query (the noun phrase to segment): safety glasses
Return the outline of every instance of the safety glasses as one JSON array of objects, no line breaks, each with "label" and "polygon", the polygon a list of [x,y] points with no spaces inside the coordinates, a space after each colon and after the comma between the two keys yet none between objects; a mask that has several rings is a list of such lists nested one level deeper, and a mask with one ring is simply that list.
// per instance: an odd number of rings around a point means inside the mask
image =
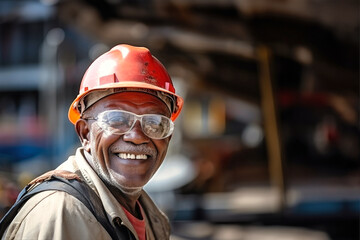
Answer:
[{"label": "safety glasses", "polygon": [[109,110],[101,113],[95,118],[83,118],[90,120],[96,120],[98,125],[105,131],[109,132],[108,133],[120,135],[125,134],[132,130],[137,120],[140,120],[142,130],[144,134],[150,138],[155,139],[163,139],[169,137],[172,133],[174,129],[174,124],[171,119],[163,115],[157,114],[150,114],[138,115],[131,112],[120,110]]}]

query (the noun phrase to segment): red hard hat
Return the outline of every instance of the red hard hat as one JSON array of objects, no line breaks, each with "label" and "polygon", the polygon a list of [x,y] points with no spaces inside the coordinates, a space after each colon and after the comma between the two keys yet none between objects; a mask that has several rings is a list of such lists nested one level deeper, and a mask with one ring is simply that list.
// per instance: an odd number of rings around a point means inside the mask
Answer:
[{"label": "red hard hat", "polygon": [[81,100],[90,93],[112,89],[118,90],[123,89],[140,89],[145,92],[156,92],[163,96],[168,96],[172,105],[171,109],[172,113],[171,118],[174,122],[181,110],[183,105],[183,99],[179,96],[175,94],[175,89],[171,79],[163,65],[153,56],[147,48],[141,47],[136,47],[122,44],[114,47],[109,51],[103,54],[92,63],[85,73],[81,83],[79,93],[77,97],[70,106],[68,114],[69,119],[74,125],[81,115],[80,104]]}]

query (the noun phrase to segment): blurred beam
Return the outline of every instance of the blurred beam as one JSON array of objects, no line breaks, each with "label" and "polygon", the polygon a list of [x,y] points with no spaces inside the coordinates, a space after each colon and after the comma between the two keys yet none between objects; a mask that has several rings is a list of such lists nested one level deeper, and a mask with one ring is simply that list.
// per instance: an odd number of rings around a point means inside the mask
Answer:
[{"label": "blurred beam", "polygon": [[260,68],[260,86],[261,102],[263,114],[263,118],[268,157],[269,159],[269,169],[270,179],[271,183],[278,192],[280,201],[280,209],[283,210],[285,206],[286,201],[285,196],[285,184],[283,172],[283,165],[280,140],[279,131],[277,120],[277,115],[275,103],[271,78],[270,63],[270,54],[269,50],[265,47],[258,47],[258,53]]},{"label": "blurred beam", "polygon": [[243,15],[250,17],[265,15],[275,15],[287,17],[297,18],[310,21],[318,22],[322,24],[336,29],[337,31],[351,33],[359,26],[358,15],[358,0],[344,0],[340,1],[330,0],[325,1],[311,0],[170,0],[166,1],[161,1],[163,5],[172,4],[180,8],[217,8],[225,8],[234,7]]},{"label": "blurred beam", "polygon": [[253,59],[255,58],[255,54],[253,45],[247,42],[233,39],[229,38],[219,37],[213,37],[206,35],[187,31],[183,31],[178,29],[172,28],[164,29],[164,28],[154,32],[156,32],[162,36],[174,45],[187,51],[198,52],[216,52],[231,55],[239,56],[244,58]]}]

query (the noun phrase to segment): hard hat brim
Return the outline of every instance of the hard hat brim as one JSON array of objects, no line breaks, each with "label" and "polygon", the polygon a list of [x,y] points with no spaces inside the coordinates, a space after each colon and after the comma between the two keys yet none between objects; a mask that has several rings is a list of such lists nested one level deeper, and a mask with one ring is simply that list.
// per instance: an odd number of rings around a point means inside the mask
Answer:
[{"label": "hard hat brim", "polygon": [[121,82],[111,83],[92,88],[92,89],[78,95],[76,99],[74,100],[70,106],[68,113],[68,117],[70,121],[74,124],[80,119],[80,113],[78,109],[78,105],[81,99],[86,95],[92,92],[99,90],[109,89],[116,88],[142,88],[154,90],[166,93],[176,97],[176,107],[171,116],[171,120],[174,122],[180,113],[183,106],[184,101],[182,97],[179,96],[174,93],[163,88],[158,87],[148,83],[131,81],[123,81]]}]

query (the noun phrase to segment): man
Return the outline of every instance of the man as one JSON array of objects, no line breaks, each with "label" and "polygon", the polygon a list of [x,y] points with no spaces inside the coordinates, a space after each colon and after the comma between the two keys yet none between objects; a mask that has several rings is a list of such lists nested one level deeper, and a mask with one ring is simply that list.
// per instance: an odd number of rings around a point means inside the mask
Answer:
[{"label": "man", "polygon": [[[66,178],[76,178],[87,184],[99,197],[109,220],[116,231],[125,232],[129,239],[169,239],[170,231],[168,219],[154,204],[142,188],[151,178],[163,162],[174,127],[173,122],[180,113],[183,103],[182,98],[176,95],[171,79],[162,64],[150,53],[148,49],[126,45],[118,45],[94,61],[85,74],[82,81],[79,94],[70,107],[69,118],[74,125],[82,145],[76,152],[75,156],[72,156],[54,171],[32,182],[37,183],[52,175],[60,175]],[[63,191],[48,190],[31,197],[21,209],[5,232],[3,239],[111,239],[108,233],[84,204],[73,196]]]}]

